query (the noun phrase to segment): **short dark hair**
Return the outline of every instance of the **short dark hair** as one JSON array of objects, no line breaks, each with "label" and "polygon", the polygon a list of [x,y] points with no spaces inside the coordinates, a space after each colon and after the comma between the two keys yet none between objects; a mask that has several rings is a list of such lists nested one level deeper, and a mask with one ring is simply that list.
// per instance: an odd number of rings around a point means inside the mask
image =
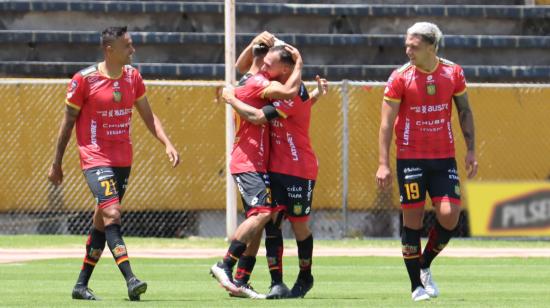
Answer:
[{"label": "short dark hair", "polygon": [[275,46],[270,49],[271,52],[278,52],[280,57],[280,61],[284,64],[290,65],[291,66],[295,65],[295,62],[292,56],[292,55],[289,51],[285,49],[285,46],[281,45],[277,46]]},{"label": "short dark hair", "polygon": [[265,56],[269,50],[269,47],[265,44],[262,43],[254,45],[252,51],[253,51],[253,55],[254,57],[258,57]]},{"label": "short dark hair", "polygon": [[105,47],[111,44],[117,39],[120,37],[124,36],[127,32],[127,26],[122,26],[124,27],[109,27],[102,31],[101,38],[101,43],[103,47]]}]

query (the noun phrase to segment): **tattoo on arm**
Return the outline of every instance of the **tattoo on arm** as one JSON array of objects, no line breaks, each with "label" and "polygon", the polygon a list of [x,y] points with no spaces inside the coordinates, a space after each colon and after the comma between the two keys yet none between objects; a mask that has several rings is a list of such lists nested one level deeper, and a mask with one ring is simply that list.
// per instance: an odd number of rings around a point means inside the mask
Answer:
[{"label": "tattoo on arm", "polygon": [[475,133],[473,115],[469,105],[467,94],[462,94],[464,95],[454,97],[455,105],[456,105],[459,117],[459,121],[468,151],[474,151],[475,147]]},{"label": "tattoo on arm", "polygon": [[79,111],[73,108],[67,106],[65,113],[58,135],[56,147],[56,152],[54,160],[54,164],[61,164],[67,145],[71,137],[72,132],[76,119],[78,115]]}]

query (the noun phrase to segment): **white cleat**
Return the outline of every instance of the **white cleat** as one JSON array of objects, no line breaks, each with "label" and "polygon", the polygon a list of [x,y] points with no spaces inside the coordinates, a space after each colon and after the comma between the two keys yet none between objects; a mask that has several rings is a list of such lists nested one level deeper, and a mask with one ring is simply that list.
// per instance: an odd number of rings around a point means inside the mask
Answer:
[{"label": "white cleat", "polygon": [[425,269],[421,269],[420,278],[421,276],[421,281],[427,294],[431,297],[434,298],[438,297],[439,293],[439,290],[435,282],[433,281],[432,276],[430,269],[431,268],[427,268]]},{"label": "white cleat", "polygon": [[265,294],[261,294],[255,291],[250,285],[251,284],[246,284],[239,287],[237,292],[232,292],[231,291],[230,296],[235,297],[245,298],[256,299],[266,299],[266,295]]},{"label": "white cleat", "polygon": [[412,298],[415,302],[420,301],[430,300],[430,296],[426,293],[426,291],[423,287],[419,286],[412,292]]},{"label": "white cleat", "polygon": [[238,292],[238,289],[231,280],[230,276],[229,275],[223,267],[218,263],[219,264],[214,264],[210,269],[210,274],[219,282],[221,286],[229,292],[233,293],[234,292]]}]

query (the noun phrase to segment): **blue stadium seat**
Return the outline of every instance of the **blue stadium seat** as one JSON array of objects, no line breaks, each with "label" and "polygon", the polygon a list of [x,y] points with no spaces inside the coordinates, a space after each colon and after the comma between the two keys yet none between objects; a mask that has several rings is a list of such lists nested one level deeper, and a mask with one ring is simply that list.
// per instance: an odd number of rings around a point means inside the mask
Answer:
[{"label": "blue stadium seat", "polygon": [[[237,35],[237,46],[240,51],[253,37],[255,32],[267,29],[277,32],[278,37],[303,49],[306,65],[304,76],[311,79],[318,71],[332,79],[352,79],[385,80],[391,71],[406,59],[403,53],[403,32],[409,24],[421,18],[438,22],[446,35],[441,43],[442,55],[462,64],[470,81],[541,81],[549,78],[550,58],[546,50],[550,47],[550,37],[546,35],[550,29],[550,6],[494,5],[426,5],[247,3],[238,2],[236,7],[238,30],[245,32]],[[128,24],[138,51],[135,60],[143,63],[138,65],[147,78],[179,79],[184,78],[219,79],[223,77],[223,2],[135,1],[40,1],[0,1],[0,74],[5,76],[24,75],[67,77],[99,56],[99,37],[98,30],[115,19]],[[66,29],[66,18],[79,19],[73,29]],[[55,16],[47,26],[43,24],[47,16]],[[345,21],[349,23],[340,28],[334,24]],[[497,58],[489,54],[499,53]]]},{"label": "blue stadium seat", "polygon": [[[143,75],[149,78],[176,79],[215,79],[219,80],[224,78],[224,64],[199,64],[149,63],[136,63],[135,65]],[[468,80],[499,81],[504,79],[520,82],[550,79],[550,66],[500,66],[464,65],[463,67]],[[21,61],[0,61],[0,75],[47,77],[69,77],[83,68],[94,63],[90,62],[43,62]],[[355,80],[383,80],[397,67],[392,65],[328,65],[320,67],[316,65],[306,65],[304,69],[304,79],[311,80],[317,74],[325,76],[330,80],[350,79]]]},{"label": "blue stadium seat", "polygon": [[[353,45],[402,47],[404,40],[404,35],[380,34],[282,34],[277,37],[288,43],[298,46],[310,45],[333,46],[346,46]],[[441,47],[480,48],[498,47],[503,48],[550,48],[550,36],[528,36],[506,35],[501,36],[487,35],[445,35],[441,43]],[[63,43],[100,44],[100,33],[93,31],[56,31],[30,30],[0,30],[0,43]],[[173,32],[132,32],[132,39],[135,44],[193,44],[198,43],[203,44],[224,45],[224,33],[195,33]],[[243,45],[248,43],[254,38],[255,34],[237,34],[237,43]]]},{"label": "blue stadium seat", "polygon": [[[491,5],[487,6],[479,5],[400,5],[372,4],[318,4],[252,3],[237,3],[236,8],[237,14],[306,15],[336,16],[340,15],[365,16],[416,17],[420,16],[431,17],[472,17],[515,18],[519,19],[528,18],[550,18],[550,7],[541,6]],[[223,13],[223,2],[184,2],[162,1],[86,1],[71,0],[67,1],[18,1],[0,2],[0,11],[26,12],[41,11],[77,11],[107,13],[161,13],[170,12],[193,13]]]}]

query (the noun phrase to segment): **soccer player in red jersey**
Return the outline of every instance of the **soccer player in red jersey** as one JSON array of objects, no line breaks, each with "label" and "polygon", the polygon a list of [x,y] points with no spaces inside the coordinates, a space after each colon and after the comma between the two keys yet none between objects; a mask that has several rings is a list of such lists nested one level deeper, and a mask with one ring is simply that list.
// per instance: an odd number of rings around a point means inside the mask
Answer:
[{"label": "soccer player in red jersey", "polygon": [[[265,297],[253,290],[248,283],[249,274],[255,262],[255,257],[259,245],[255,245],[253,240],[259,236],[267,222],[271,220],[274,209],[271,200],[269,177],[267,173],[269,154],[269,125],[256,125],[245,119],[238,122],[234,147],[231,156],[230,170],[235,180],[243,201],[246,217],[245,221],[238,227],[225,257],[219,262],[211,267],[211,273],[225,289],[235,296],[257,298]],[[279,99],[288,99],[297,95],[301,81],[301,71],[303,64],[299,52],[288,44],[271,50],[265,56],[269,61],[269,65],[265,65],[265,69],[255,73],[246,75],[235,90],[235,96],[252,107],[262,109],[266,107],[268,100]],[[239,260],[239,266],[235,281],[232,276],[233,267]],[[265,44],[272,44],[267,41],[261,41]],[[244,257],[245,250],[249,253]]]},{"label": "soccer player in red jersey", "polygon": [[[313,284],[313,277],[311,273],[311,264],[313,245],[313,237],[308,225],[308,219],[311,211],[312,195],[318,169],[317,160],[310,143],[309,134],[309,129],[312,106],[319,97],[327,93],[328,89],[328,82],[317,75],[318,88],[313,91],[311,98],[302,82],[299,94],[292,99],[272,101],[271,108],[258,109],[244,103],[234,96],[230,89],[224,89],[224,99],[244,118],[256,124],[261,125],[270,121],[270,149],[269,172],[272,194],[278,208],[282,208],[286,217],[290,220],[297,240],[300,265],[300,272],[293,288],[289,290],[283,282],[282,269],[283,240],[280,228],[280,215],[275,222],[269,222],[266,226],[266,247],[268,263],[272,280],[270,293],[266,295],[268,299],[291,297],[303,297],[311,288]],[[249,67],[248,73],[254,73],[260,69],[257,56],[252,62],[252,55],[246,55],[246,49],[239,58],[237,66],[241,72],[245,72]],[[269,57],[264,62],[269,64]],[[258,236],[257,243],[262,240]],[[253,64],[248,67],[249,62]]]},{"label": "soccer player in red jersey", "polygon": [[66,98],[65,114],[57,138],[55,158],[49,170],[48,177],[53,184],[60,185],[63,179],[62,161],[73,127],[76,122],[76,135],[80,156],[80,164],[87,182],[97,202],[93,218],[93,224],[86,243],[86,253],[81,271],[72,293],[73,299],[97,300],[95,296],[87,286],[93,270],[101,255],[106,243],[126,281],[130,300],[140,300],[140,295],[146,291],[147,284],[137,279],[132,271],[121,231],[121,204],[128,182],[132,161],[132,147],[130,139],[130,124],[134,105],[150,131],[165,147],[166,152],[173,167],[179,164],[179,154],[166,135],[159,119],[154,115],[147,100],[145,86],[139,72],[129,64],[135,51],[126,27],[109,27],[103,31],[101,39],[104,56],[104,61],[84,69],[75,74],[69,85]]},{"label": "soccer player in red jersey", "polygon": [[[432,278],[430,267],[433,260],[449,242],[458,223],[460,211],[460,187],[455,158],[454,139],[451,127],[452,99],[458,110],[460,124],[467,148],[465,162],[469,179],[476,175],[478,167],[475,154],[475,140],[473,115],[468,102],[464,72],[460,66],[452,62],[437,57],[438,43],[443,35],[437,26],[431,23],[421,22],[415,24],[407,30],[405,45],[410,62],[393,72],[387,83],[382,104],[381,121],[379,136],[379,167],[376,173],[376,180],[380,188],[385,189],[391,185],[391,175],[389,159],[389,150],[394,126],[396,136],[397,176],[403,213],[402,250],[404,260],[411,283],[412,298],[416,301],[427,300],[431,297],[437,297],[439,292]],[[422,254],[420,242],[426,192],[430,195],[437,219],[435,226],[430,230],[428,242]]]}]

